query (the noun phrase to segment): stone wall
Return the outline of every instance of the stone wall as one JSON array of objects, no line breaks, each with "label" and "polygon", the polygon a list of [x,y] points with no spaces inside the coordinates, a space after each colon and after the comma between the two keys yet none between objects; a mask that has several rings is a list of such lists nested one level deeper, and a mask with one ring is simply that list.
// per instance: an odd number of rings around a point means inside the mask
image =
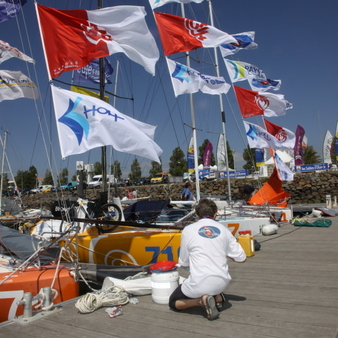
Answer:
[{"label": "stone wall", "polygon": [[[295,174],[293,181],[283,183],[284,190],[291,194],[291,204],[306,203],[325,203],[327,194],[331,196],[333,202],[335,196],[338,196],[338,171],[327,171],[329,172],[314,173],[312,172]],[[136,189],[138,193],[138,198],[148,198],[152,200],[180,200],[181,193],[184,187],[184,183],[173,183],[169,184],[151,185],[131,187],[123,187],[117,188],[117,193],[120,198],[124,197],[126,188]],[[23,196],[23,204],[30,208],[40,208],[41,205],[51,204],[55,200],[62,197],[60,193],[48,193],[46,194],[27,195]],[[227,196],[228,191],[226,178],[214,181],[206,182],[200,182],[200,187],[201,195],[218,195]],[[238,188],[244,184],[249,184],[258,189],[262,185],[266,182],[267,178],[260,178],[259,180],[251,179],[237,179],[231,178],[231,190],[232,200],[242,199]],[[93,199],[99,197],[100,189],[86,189],[84,198]],[[77,198],[76,191],[62,194],[64,198]],[[192,190],[195,194],[195,184],[192,184]],[[116,190],[112,188],[112,194]]]}]

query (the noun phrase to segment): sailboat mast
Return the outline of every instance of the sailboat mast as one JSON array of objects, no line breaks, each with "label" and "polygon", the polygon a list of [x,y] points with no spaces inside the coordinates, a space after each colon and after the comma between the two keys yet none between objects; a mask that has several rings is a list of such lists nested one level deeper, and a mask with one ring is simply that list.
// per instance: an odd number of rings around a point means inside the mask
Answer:
[{"label": "sailboat mast", "polygon": [[4,174],[4,170],[5,152],[6,147],[7,135],[8,131],[5,131],[4,135],[3,150],[2,156],[1,169],[1,174],[0,189],[1,193],[0,194],[0,215],[2,215],[2,194],[3,186]]},{"label": "sailboat mast", "polygon": [[[226,168],[227,174],[228,196],[229,201],[231,201],[231,191],[229,165],[228,156],[227,143],[226,134],[225,123],[226,121],[224,109],[223,105],[222,94],[219,94],[220,108],[221,114],[222,128],[224,141],[225,153]],[[217,49],[218,48],[214,47],[214,60],[215,62],[216,76],[220,78],[220,74],[218,64],[218,60]],[[213,13],[211,0],[208,0],[209,12],[211,22],[211,26],[214,26]]]},{"label": "sailboat mast", "polygon": [[[198,162],[197,143],[196,126],[194,109],[193,94],[191,93],[189,94],[190,98],[190,103],[191,119],[192,123],[193,139],[194,155],[195,175],[195,179],[196,201],[198,202],[200,199],[200,188],[199,179]],[[187,66],[190,67],[190,63],[189,52],[186,52],[186,54]],[[182,17],[185,17],[184,3],[181,3],[181,7]]]},{"label": "sailboat mast", "polygon": [[[106,146],[102,146],[101,149],[101,154],[102,174],[102,191],[107,191],[107,172],[106,151]],[[100,58],[99,60],[100,78],[100,99],[104,101],[105,87],[105,71],[104,58]],[[103,7],[103,2],[102,0],[98,0],[98,7],[99,9]]]}]

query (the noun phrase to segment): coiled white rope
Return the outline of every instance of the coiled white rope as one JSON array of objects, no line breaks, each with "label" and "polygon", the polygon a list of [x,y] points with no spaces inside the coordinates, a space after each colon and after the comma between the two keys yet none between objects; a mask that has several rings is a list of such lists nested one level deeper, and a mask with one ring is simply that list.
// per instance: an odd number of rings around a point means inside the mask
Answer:
[{"label": "coiled white rope", "polygon": [[123,305],[129,303],[129,297],[127,292],[121,287],[116,285],[106,290],[101,290],[92,293],[88,293],[82,297],[75,303],[75,307],[79,310],[80,313],[90,313],[103,306],[110,306]]}]

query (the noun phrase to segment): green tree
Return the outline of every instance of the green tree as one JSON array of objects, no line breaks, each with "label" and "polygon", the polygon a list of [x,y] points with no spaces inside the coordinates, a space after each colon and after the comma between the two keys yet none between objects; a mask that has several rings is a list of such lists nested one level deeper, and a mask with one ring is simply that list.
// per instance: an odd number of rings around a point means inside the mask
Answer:
[{"label": "green tree", "polygon": [[63,185],[67,183],[68,181],[68,177],[69,173],[67,168],[63,168],[59,174],[58,177],[58,184]]},{"label": "green tree", "polygon": [[[204,151],[208,142],[211,142],[207,139],[205,139],[202,145],[197,149],[199,149],[199,153],[198,164],[202,164],[203,163],[203,159]],[[212,153],[211,156],[211,166],[214,166],[216,162],[215,159],[214,153]]]},{"label": "green tree", "polygon": [[179,146],[173,150],[173,154],[170,158],[169,167],[169,173],[173,176],[183,176],[184,172],[187,172],[187,164],[184,153]]},{"label": "green tree", "polygon": [[243,154],[243,159],[247,162],[243,165],[243,169],[252,170],[252,171],[256,171],[255,152],[255,148],[250,148],[248,144],[247,148],[244,149]]},{"label": "green tree", "polygon": [[119,180],[121,179],[122,173],[120,162],[117,160],[115,160],[113,165],[111,165],[111,174],[114,175],[115,178]]},{"label": "green tree", "polygon": [[152,175],[152,176],[163,171],[162,168],[162,162],[160,157],[161,164],[157,163],[156,161],[152,161],[151,164],[152,168],[149,171],[150,175]]},{"label": "green tree", "polygon": [[140,178],[142,173],[141,168],[137,159],[134,159],[134,160],[131,165],[131,171],[129,175],[129,180],[130,178],[131,182],[135,182]]},{"label": "green tree", "polygon": [[94,166],[94,168],[93,177],[94,175],[98,175],[102,174],[103,170],[102,165],[102,163],[97,161],[98,162],[95,162],[93,166]]},{"label": "green tree", "polygon": [[44,185],[52,185],[54,184],[53,177],[50,170],[48,169],[46,169],[45,176],[43,182]]},{"label": "green tree", "polygon": [[36,168],[33,166],[31,166],[28,171],[22,171],[18,170],[16,177],[15,175],[15,180],[20,187],[21,185],[21,188],[25,188],[30,189],[35,188],[37,185],[37,180],[38,174]]},{"label": "green tree", "polygon": [[313,146],[307,146],[303,153],[303,163],[306,164],[314,164],[319,163],[321,162],[320,157],[314,149]]}]

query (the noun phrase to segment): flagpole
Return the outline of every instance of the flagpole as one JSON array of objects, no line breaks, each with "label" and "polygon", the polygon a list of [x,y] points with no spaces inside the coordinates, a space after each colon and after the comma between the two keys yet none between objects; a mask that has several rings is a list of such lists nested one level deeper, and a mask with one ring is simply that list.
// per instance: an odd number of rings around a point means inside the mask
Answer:
[{"label": "flagpole", "polygon": [[[219,94],[220,107],[221,115],[222,126],[224,142],[225,151],[226,169],[227,173],[228,193],[228,198],[230,202],[232,200],[231,193],[231,185],[228,156],[227,143],[225,124],[226,122],[225,114],[223,105],[222,94]],[[218,64],[217,47],[214,47],[214,54],[215,62],[216,76],[220,78],[220,74]],[[211,21],[211,26],[214,26],[214,24],[212,6],[211,0],[208,0],[209,9],[209,13]]]},{"label": "flagpole", "polygon": [[[191,93],[189,94],[190,100],[191,119],[192,123],[193,138],[194,156],[195,176],[196,201],[198,202],[200,199],[200,188],[199,179],[198,162],[197,143],[197,139],[196,126],[194,109],[193,94]],[[186,54],[187,66],[190,67],[190,63],[189,52],[186,52]],[[181,3],[181,7],[182,17],[185,17],[184,3]]]},{"label": "flagpole", "polygon": [[[101,154],[102,174],[102,192],[107,191],[107,173],[106,150],[106,146],[102,146],[101,149]],[[100,58],[99,60],[100,80],[100,99],[104,101],[105,87],[105,71],[104,58]],[[98,7],[99,9],[103,7],[103,5],[102,0],[98,0]]]}]

